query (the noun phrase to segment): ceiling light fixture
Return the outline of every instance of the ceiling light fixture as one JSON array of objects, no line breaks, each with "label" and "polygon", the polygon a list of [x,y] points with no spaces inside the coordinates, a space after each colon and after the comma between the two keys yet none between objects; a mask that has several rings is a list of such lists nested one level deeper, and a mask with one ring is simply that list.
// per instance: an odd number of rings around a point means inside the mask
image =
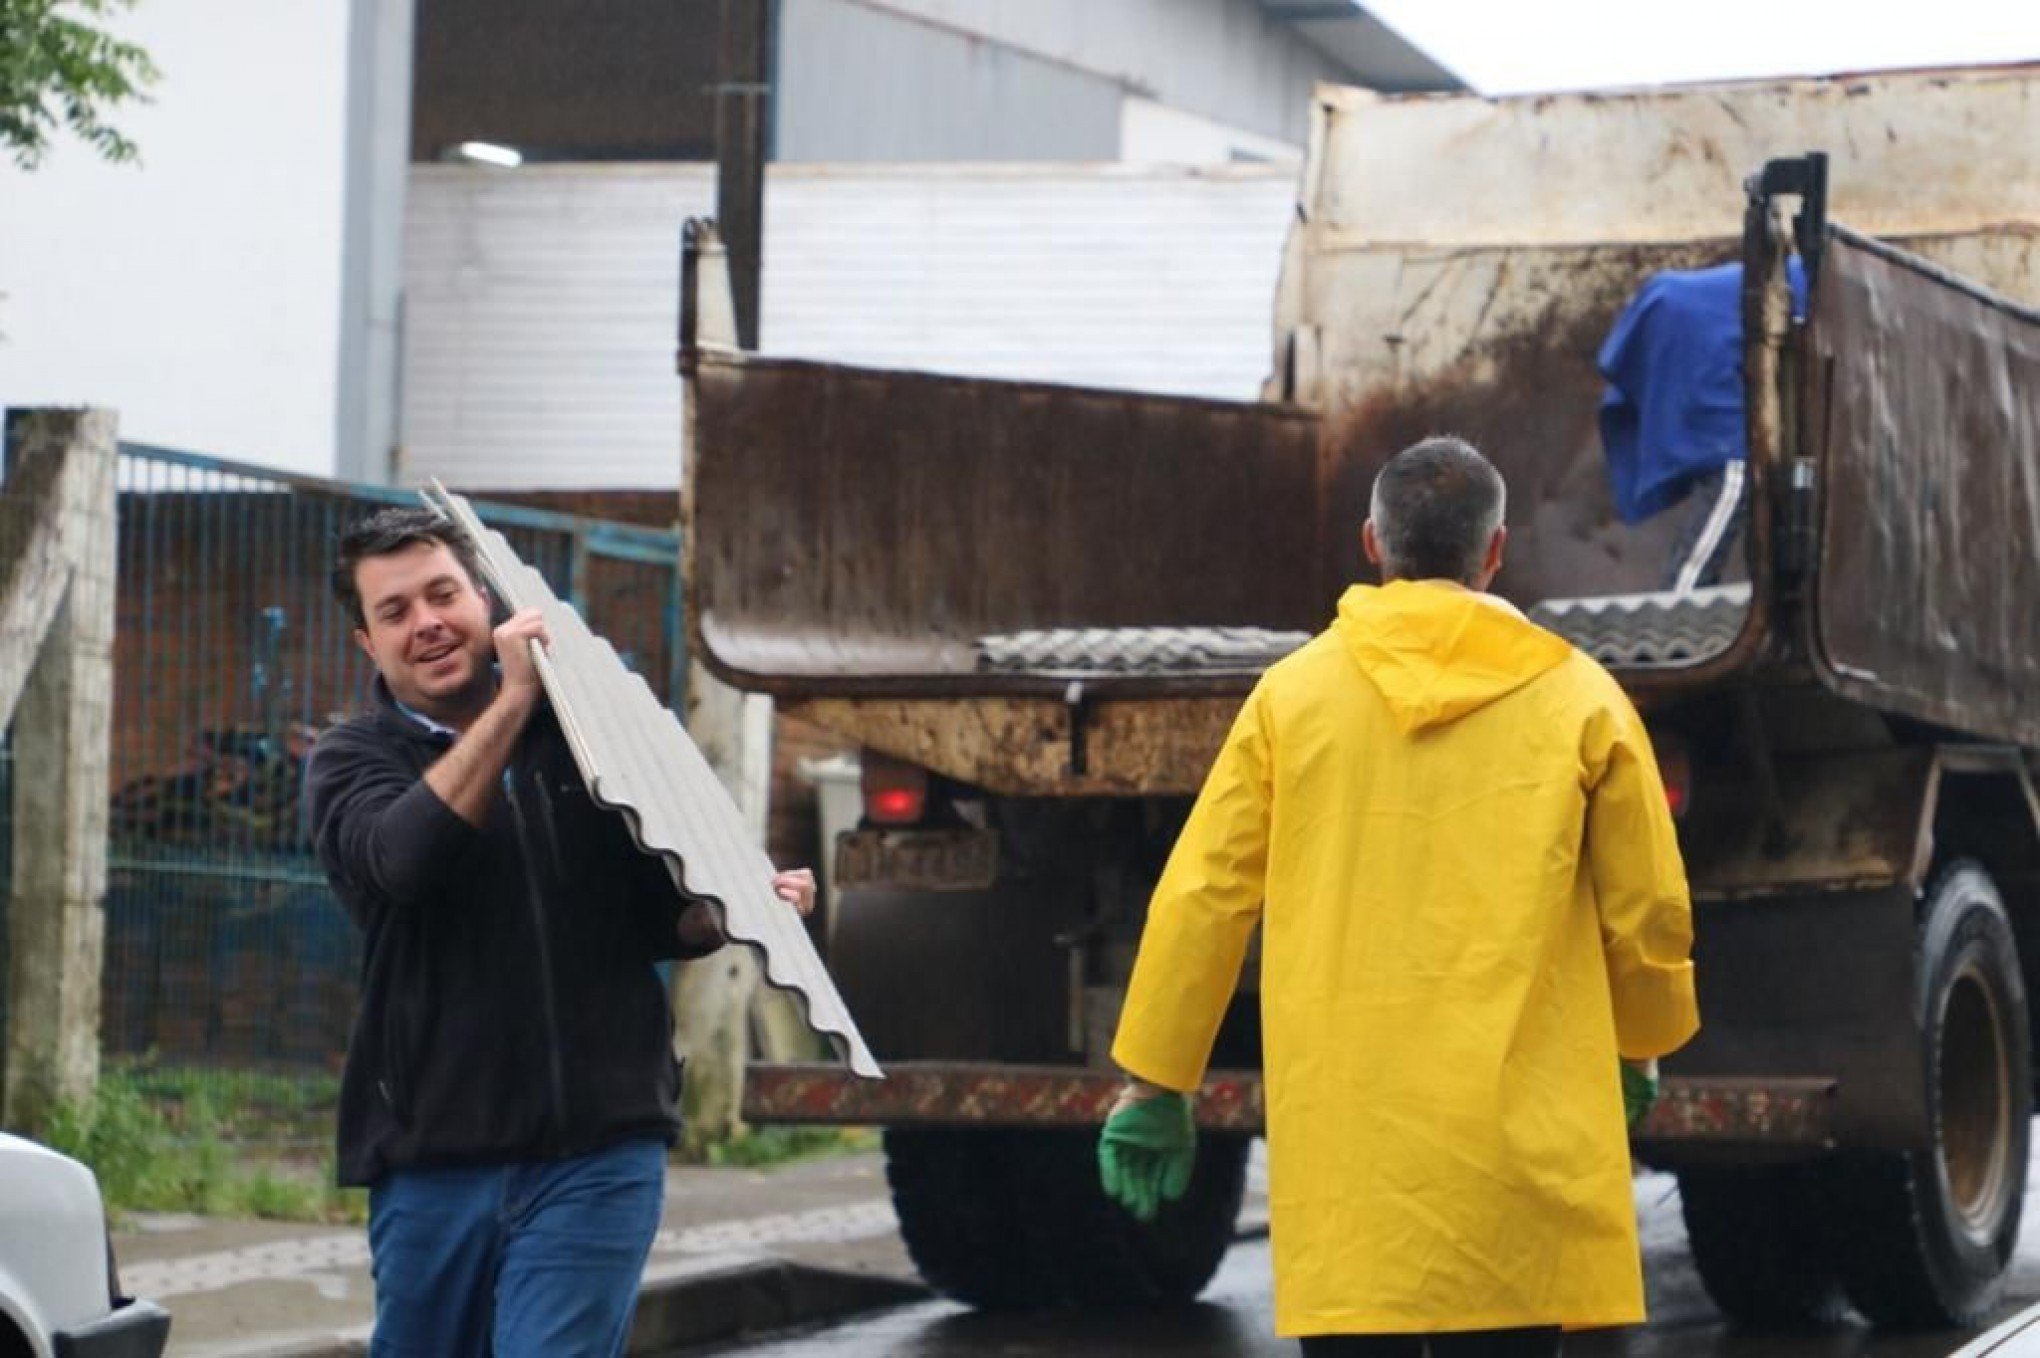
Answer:
[{"label": "ceiling light fixture", "polygon": [[464,141],[454,148],[454,157],[461,160],[507,168],[516,168],[523,163],[523,155],[514,148],[484,141]]}]

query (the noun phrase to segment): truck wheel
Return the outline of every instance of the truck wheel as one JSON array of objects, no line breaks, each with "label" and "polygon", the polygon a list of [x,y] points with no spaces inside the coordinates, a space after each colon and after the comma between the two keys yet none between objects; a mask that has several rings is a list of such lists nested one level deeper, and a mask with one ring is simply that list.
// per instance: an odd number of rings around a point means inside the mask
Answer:
[{"label": "truck wheel", "polygon": [[2027,1006],[2014,940],[2003,904],[1986,871],[1971,861],[1956,861],[1935,874],[1922,907],[1917,960],[1919,1025],[1922,1036],[1931,1145],[1918,1151],[1851,1155],[1836,1162],[1839,1256],[1844,1284],[1854,1306],[1879,1324],[1914,1327],[1968,1325],[1981,1318],[1998,1299],[2018,1234],[2028,1166],[2032,1078]]},{"label": "truck wheel", "polygon": [[1015,1180],[1015,1133],[999,1129],[893,1128],[884,1132],[887,1176],[904,1244],[922,1278],[937,1291],[972,1306],[989,1310],[1011,1310],[1051,1305],[1060,1300],[1060,1279],[1039,1267],[1017,1220],[1026,1194]]},{"label": "truck wheel", "polygon": [[1153,1223],[1143,1225],[1105,1197],[1098,1181],[1095,1130],[1001,1130],[889,1129],[884,1136],[889,1180],[904,1242],[923,1278],[939,1292],[984,1310],[1009,1310],[1064,1305],[1095,1307],[1159,1306],[1189,1302],[1205,1287],[1229,1246],[1244,1190],[1248,1139],[1236,1136],[1202,1135],[1190,1187],[1182,1200],[1166,1205]]},{"label": "truck wheel", "polygon": [[1678,1170],[1682,1209],[1694,1262],[1711,1299],[1734,1324],[1755,1327],[1781,1327],[1839,1322],[1848,1307],[1824,1229],[1823,1183],[1818,1167],[1807,1165],[1694,1167]]},{"label": "truck wheel", "polygon": [[1040,1259],[1060,1271],[1064,1299],[1084,1308],[1144,1308],[1188,1304],[1211,1280],[1231,1243],[1243,1197],[1250,1137],[1200,1132],[1191,1183],[1182,1199],[1164,1204],[1153,1222],[1142,1223],[1104,1195],[1098,1176],[1095,1131],[1037,1131],[1024,1136],[1023,1164],[1030,1190],[1024,1227]]}]

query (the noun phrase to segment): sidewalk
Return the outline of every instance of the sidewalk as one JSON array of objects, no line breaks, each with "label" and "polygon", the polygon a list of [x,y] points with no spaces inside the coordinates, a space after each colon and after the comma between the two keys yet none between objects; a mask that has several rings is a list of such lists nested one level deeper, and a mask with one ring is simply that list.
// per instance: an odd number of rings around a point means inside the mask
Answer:
[{"label": "sidewalk", "polygon": [[[671,1167],[663,1228],[653,1246],[631,1351],[652,1352],[682,1344],[719,1341],[916,1299],[924,1293],[898,1235],[879,1154],[865,1153],[762,1169]],[[174,1316],[169,1351],[176,1358],[235,1358],[246,1355],[334,1358],[364,1352],[374,1309],[363,1230],[195,1217],[145,1216],[130,1220],[114,1237],[125,1290],[163,1304]],[[1250,1232],[1265,1227],[1265,1170],[1257,1144],[1241,1226]]]},{"label": "sidewalk", "polygon": [[[819,1318],[810,1312],[838,1313],[918,1297],[922,1291],[899,1239],[878,1154],[866,1153],[766,1169],[670,1168],[664,1225],[653,1246],[637,1338],[651,1348],[718,1338]],[[360,1228],[327,1228],[288,1223],[163,1216],[132,1219],[115,1237],[123,1285],[129,1293],[157,1301],[173,1313],[170,1354],[190,1358],[291,1354],[295,1358],[364,1352],[374,1313],[366,1237]]]}]

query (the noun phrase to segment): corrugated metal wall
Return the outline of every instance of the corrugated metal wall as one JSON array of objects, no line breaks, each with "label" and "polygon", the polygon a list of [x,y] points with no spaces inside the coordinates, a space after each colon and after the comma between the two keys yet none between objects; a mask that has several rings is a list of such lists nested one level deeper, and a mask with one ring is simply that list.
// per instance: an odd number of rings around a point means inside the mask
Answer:
[{"label": "corrugated metal wall", "polygon": [[[1307,134],[1311,92],[1318,81],[1349,83],[1360,77],[1300,37],[1296,24],[1276,17],[1253,0],[949,0],[831,0],[836,3],[907,14],[1038,55],[1109,75],[1165,104],[1301,147]],[[1341,3],[1284,7],[1328,18],[1360,14]],[[790,42],[796,34],[790,23],[785,31]],[[789,13],[803,0],[788,0]]]},{"label": "corrugated metal wall", "polygon": [[[775,167],[767,194],[763,336],[766,352],[876,365],[1250,400],[1269,366],[1269,319],[1281,247],[1294,204],[1293,171],[1256,167],[1201,173],[1101,167],[907,167]],[[416,166],[408,201],[403,457],[398,481],[430,476],[477,489],[674,487],[679,477],[680,384],[673,368],[680,222],[713,211],[711,166],[533,166],[507,173],[457,166]]]},{"label": "corrugated metal wall", "polygon": [[851,0],[782,0],[773,155],[782,162],[917,161],[1110,161],[1120,158],[1121,82],[959,31],[892,15]]}]

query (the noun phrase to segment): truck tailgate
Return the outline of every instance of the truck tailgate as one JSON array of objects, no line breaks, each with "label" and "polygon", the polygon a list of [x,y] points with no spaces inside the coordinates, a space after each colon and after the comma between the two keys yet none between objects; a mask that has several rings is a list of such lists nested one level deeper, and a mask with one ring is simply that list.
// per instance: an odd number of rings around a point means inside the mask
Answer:
[{"label": "truck tailgate", "polygon": [[1831,229],[1813,299],[1803,412],[1817,467],[1820,544],[1810,646],[1830,687],[1861,701],[1980,736],[2040,746],[2040,617],[2032,603],[2040,594],[2040,312],[1948,274],[1927,261],[1837,227]]},{"label": "truck tailgate", "polygon": [[[1025,695],[1060,691],[1054,667],[986,661],[982,639],[1047,629],[1232,628],[1307,631],[1323,625],[1334,597],[1319,536],[1318,417],[1290,407],[849,368],[703,348],[690,354],[687,529],[692,627],[700,658],[732,684],[785,697]],[[1254,668],[1134,667],[1100,677],[1108,693],[1243,692]]]}]

